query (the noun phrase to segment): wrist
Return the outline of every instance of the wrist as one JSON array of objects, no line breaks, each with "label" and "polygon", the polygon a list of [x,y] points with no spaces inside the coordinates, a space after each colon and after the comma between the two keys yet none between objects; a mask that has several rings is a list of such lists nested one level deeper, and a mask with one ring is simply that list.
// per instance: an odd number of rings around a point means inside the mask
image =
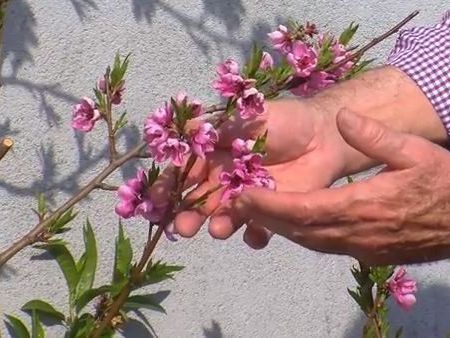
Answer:
[{"label": "wrist", "polygon": [[[336,85],[307,100],[309,105],[315,106],[315,110],[321,111],[327,122],[332,128],[331,133],[339,133],[336,123],[336,116],[339,111],[344,108],[362,115],[376,120],[388,126],[392,129],[401,132],[420,136],[437,143],[445,143],[447,139],[445,128],[428,100],[416,83],[401,71],[393,67],[385,67],[369,71],[355,78]],[[346,144],[340,135],[335,138],[335,142],[339,142],[340,160],[344,162],[339,173],[340,177],[371,168],[379,163],[365,156]]]}]

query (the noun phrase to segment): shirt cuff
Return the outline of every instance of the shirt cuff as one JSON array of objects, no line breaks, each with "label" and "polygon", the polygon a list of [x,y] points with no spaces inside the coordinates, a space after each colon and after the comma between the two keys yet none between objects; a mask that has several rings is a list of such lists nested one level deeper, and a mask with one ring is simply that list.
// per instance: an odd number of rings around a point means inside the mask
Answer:
[{"label": "shirt cuff", "polygon": [[402,30],[399,35],[394,48],[388,58],[387,64],[394,66],[407,74],[410,78],[414,80],[424,93],[436,111],[450,136],[450,10],[444,16],[442,22],[432,27],[416,27],[409,29]]}]

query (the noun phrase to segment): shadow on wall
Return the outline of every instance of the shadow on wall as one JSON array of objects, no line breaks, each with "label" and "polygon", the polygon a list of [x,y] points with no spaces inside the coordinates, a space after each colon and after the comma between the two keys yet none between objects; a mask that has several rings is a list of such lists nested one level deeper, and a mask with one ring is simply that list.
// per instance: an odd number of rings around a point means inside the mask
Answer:
[{"label": "shadow on wall", "polygon": [[8,8],[8,13],[6,17],[3,45],[3,58],[10,58],[12,66],[12,76],[16,76],[19,69],[25,62],[33,62],[31,51],[32,48],[38,46],[38,39],[34,30],[36,26],[36,21],[29,5],[25,0],[14,0],[9,3]]},{"label": "shadow on wall", "polygon": [[[400,327],[403,326],[403,332],[402,337],[413,338],[433,337],[434,338],[445,338],[450,332],[450,287],[443,285],[431,285],[419,290],[417,296],[417,304],[410,312],[402,311],[391,299],[389,316],[393,333]],[[362,330],[365,320],[365,316],[360,316],[347,331],[344,337],[354,338],[361,337]]]},{"label": "shadow on wall", "polygon": [[224,336],[222,332],[222,330],[219,323],[217,321],[213,320],[212,319],[211,328],[203,328],[203,333],[205,338],[223,338]]},{"label": "shadow on wall", "polygon": [[[154,15],[158,9],[169,15],[180,24],[189,35],[191,39],[207,58],[210,59],[210,52],[212,45],[221,53],[223,44],[232,46],[236,48],[242,53],[247,53],[251,48],[253,41],[265,41],[266,35],[270,30],[271,26],[266,22],[261,21],[254,25],[251,33],[247,39],[241,39],[233,37],[232,33],[238,30],[246,13],[242,0],[232,0],[228,1],[218,0],[203,0],[203,13],[198,17],[191,17],[184,12],[170,5],[168,1],[156,0],[131,0],[133,14],[137,21],[146,20],[150,25]],[[205,21],[210,18],[214,19],[219,25],[223,24],[227,30],[227,34],[218,33],[205,26]],[[221,58],[227,57],[220,54]]]}]

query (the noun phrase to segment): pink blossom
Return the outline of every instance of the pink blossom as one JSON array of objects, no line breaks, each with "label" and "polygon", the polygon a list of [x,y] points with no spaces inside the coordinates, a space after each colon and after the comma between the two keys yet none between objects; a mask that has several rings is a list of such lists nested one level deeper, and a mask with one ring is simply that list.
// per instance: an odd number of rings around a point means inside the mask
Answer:
[{"label": "pink blossom", "polygon": [[239,74],[239,67],[238,63],[234,60],[230,58],[230,59],[225,60],[224,62],[218,65],[216,71],[219,76],[222,76],[229,73],[237,75]]},{"label": "pink blossom", "polygon": [[272,57],[269,53],[265,52],[263,52],[263,53],[260,65],[260,69],[265,70],[265,71],[268,70],[272,69],[274,64],[274,61]]},{"label": "pink blossom", "polygon": [[301,41],[296,41],[293,45],[292,52],[288,54],[286,58],[289,63],[294,69],[296,73],[296,76],[303,77],[307,77],[314,71],[316,67],[318,62],[318,58],[316,50],[308,45]]},{"label": "pink blossom", "polygon": [[253,88],[245,89],[241,97],[239,97],[236,103],[237,109],[239,113],[241,118],[245,120],[255,117],[265,112],[264,98],[264,94],[258,91],[254,86]]},{"label": "pink blossom", "polygon": [[162,126],[168,127],[172,122],[173,116],[173,109],[170,105],[166,103],[166,104],[158,108],[152,113],[151,114],[147,120],[148,121],[151,119]]},{"label": "pink blossom", "polygon": [[149,147],[150,153],[153,155],[156,162],[160,163],[164,162],[169,159],[174,166],[181,167],[185,162],[186,157],[191,149],[187,143],[176,138],[169,137],[167,140],[159,144],[155,147]]},{"label": "pink blossom", "polygon": [[250,187],[254,184],[251,176],[241,168],[236,168],[230,173],[226,172],[222,172],[219,176],[219,180],[221,185],[225,187],[221,200],[224,201],[235,198],[240,194],[241,194],[245,187]]},{"label": "pink blossom", "polygon": [[414,294],[417,292],[417,284],[415,280],[406,277],[406,270],[401,266],[396,272],[393,277],[388,283],[388,288],[391,294],[394,298],[398,305],[405,310],[410,310],[416,302],[416,298]]},{"label": "pink blossom", "polygon": [[214,151],[214,146],[218,140],[218,134],[214,127],[211,123],[203,123],[196,131],[193,135],[191,139],[191,144],[193,152],[201,158],[204,159],[206,153]]},{"label": "pink blossom", "polygon": [[226,97],[232,97],[240,93],[244,84],[244,79],[239,75],[234,74],[230,73],[225,73],[227,74],[220,75],[219,79],[213,83],[213,88],[217,90],[221,96]]},{"label": "pink blossom", "polygon": [[[117,105],[121,103],[122,101],[123,91],[125,90],[124,85],[124,81],[122,81],[119,85],[114,91],[115,92],[111,92],[111,103]],[[104,94],[107,94],[106,85],[105,79],[102,76],[97,82],[97,89]],[[112,91],[112,88],[109,89]]]},{"label": "pink blossom", "polygon": [[169,132],[167,128],[160,124],[156,122],[157,121],[153,118],[151,117],[147,119],[147,120],[144,127],[144,139],[149,146],[153,146],[154,147],[163,142],[166,141],[169,136]]},{"label": "pink blossom", "polygon": [[[336,64],[342,61],[351,54],[346,50],[345,46],[336,41],[332,46],[331,48],[334,58],[332,63]],[[354,66],[354,62],[352,61],[348,61],[336,69],[332,71],[334,75],[338,78],[339,78],[347,73]]]},{"label": "pink blossom", "polygon": [[239,158],[243,156],[251,153],[254,142],[253,140],[245,140],[238,138],[236,138],[232,143],[232,154],[234,158]]},{"label": "pink blossom", "polygon": [[295,95],[304,97],[306,96],[310,96],[323,89],[326,88],[335,82],[335,77],[327,72],[322,71],[318,72],[313,72],[308,78],[304,78],[305,82],[295,88],[291,89],[291,92]]},{"label": "pink blossom", "polygon": [[233,172],[222,172],[219,177],[220,184],[225,187],[222,197],[222,201],[237,197],[245,188],[252,187],[261,187],[271,189],[275,189],[275,182],[267,170],[262,166],[262,155],[258,153],[252,153],[249,151],[251,142],[237,139],[232,142],[233,153],[236,157],[233,161]]},{"label": "pink blossom", "polygon": [[130,218],[139,215],[148,220],[154,222],[159,222],[164,212],[166,207],[157,207],[151,200],[148,190],[148,179],[144,169],[139,169],[136,177],[129,180],[124,184],[119,187],[118,194],[120,201],[115,210],[118,215],[124,218]]},{"label": "pink blossom", "polygon": [[75,129],[85,132],[91,131],[94,126],[95,122],[101,118],[101,114],[97,108],[94,101],[87,97],[84,97],[79,104],[75,105],[73,109],[72,126]]},{"label": "pink blossom", "polygon": [[288,29],[284,26],[283,25],[279,25],[277,30],[268,34],[269,39],[270,39],[274,49],[279,50],[281,53],[286,54],[290,53],[292,49],[292,43]]}]

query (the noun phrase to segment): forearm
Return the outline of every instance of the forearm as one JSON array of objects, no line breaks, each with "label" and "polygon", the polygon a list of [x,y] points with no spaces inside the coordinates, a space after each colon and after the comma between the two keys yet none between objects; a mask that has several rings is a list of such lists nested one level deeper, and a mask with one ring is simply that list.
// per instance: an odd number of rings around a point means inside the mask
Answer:
[{"label": "forearm", "polygon": [[[388,66],[369,71],[354,79],[339,84],[322,92],[305,102],[317,109],[327,112],[330,119],[329,123],[336,123],[335,116],[340,109],[345,108],[380,121],[395,130],[420,136],[437,143],[444,144],[447,140],[447,133],[441,121],[427,98],[413,80],[396,68]],[[343,151],[345,166],[342,175],[354,173],[372,167],[378,163],[368,158],[346,144]]]}]

